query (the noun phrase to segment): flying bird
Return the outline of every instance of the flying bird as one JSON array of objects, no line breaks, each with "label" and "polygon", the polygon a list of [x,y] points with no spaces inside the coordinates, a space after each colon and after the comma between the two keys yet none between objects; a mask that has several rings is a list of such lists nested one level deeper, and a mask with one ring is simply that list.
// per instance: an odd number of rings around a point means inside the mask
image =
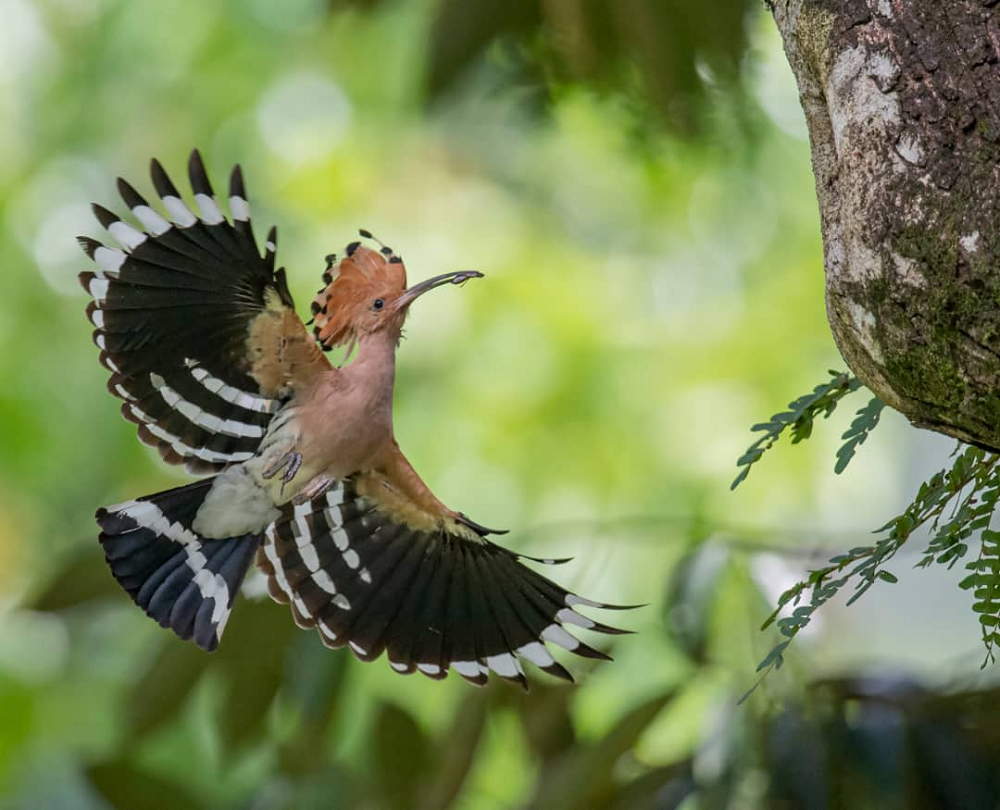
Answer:
[{"label": "flying bird", "polygon": [[[78,241],[97,268],[78,277],[92,299],[87,310],[111,392],[122,400],[121,413],[166,461],[208,478],[97,510],[100,539],[111,572],[133,601],[162,626],[212,652],[220,641],[237,592],[253,561],[265,573],[272,599],[289,605],[298,626],[316,629],[327,647],[347,647],[364,662],[386,653],[392,670],[440,679],[451,669],[474,684],[486,684],[489,671],[527,686],[522,659],[564,680],[573,677],[551,654],[549,643],[589,658],[609,658],[572,635],[567,626],[605,633],[627,632],[593,621],[579,607],[626,609],[574,595],[522,562],[565,562],[527,558],[489,540],[494,531],[443,505],[416,473],[395,441],[392,414],[396,352],[410,305],[430,290],[483,277],[476,271],[448,272],[409,287],[402,258],[365,231],[342,254],[327,256],[322,286],[312,304],[312,332],[296,313],[283,268],[275,269],[277,230],[270,228],[261,256],[253,232],[241,168],[231,171],[227,221],[196,149],[187,163],[197,214],[187,205],[157,159],[151,162],[151,180],[166,217],[121,178],[119,194],[140,228],[95,203],[92,210],[118,247],[80,236]],[[325,352],[343,346],[353,359],[338,368]]]}]

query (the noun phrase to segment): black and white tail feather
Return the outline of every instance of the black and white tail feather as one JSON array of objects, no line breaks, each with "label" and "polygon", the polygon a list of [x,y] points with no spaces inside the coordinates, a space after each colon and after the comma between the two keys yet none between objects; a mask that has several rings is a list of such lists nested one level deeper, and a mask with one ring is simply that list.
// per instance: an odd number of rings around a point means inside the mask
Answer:
[{"label": "black and white tail feather", "polygon": [[475,540],[442,529],[421,531],[394,520],[372,500],[358,496],[351,478],[305,505],[285,507],[281,516],[267,529],[257,564],[268,575],[270,592],[277,601],[289,603],[298,626],[316,628],[324,644],[335,648],[347,645],[359,659],[370,662],[386,652],[390,666],[399,673],[420,672],[433,679],[443,679],[450,669],[479,686],[487,683],[489,671],[528,687],[520,660],[527,660],[549,674],[572,681],[570,673],[551,655],[547,642],[584,657],[608,659],[608,655],[583,643],[565,628],[569,625],[611,635],[628,632],[601,624],[576,611],[581,606],[609,609],[628,609],[584,599],[567,591],[519,562],[519,556],[481,537]]},{"label": "black and white tail feather", "polygon": [[251,534],[231,538],[209,539],[199,536],[191,527],[214,479],[210,478],[195,483],[98,510],[96,517],[101,529],[100,540],[113,575],[139,606],[163,627],[169,627],[182,639],[191,639],[206,651],[216,650],[231,611],[234,598],[261,542],[263,536]]}]

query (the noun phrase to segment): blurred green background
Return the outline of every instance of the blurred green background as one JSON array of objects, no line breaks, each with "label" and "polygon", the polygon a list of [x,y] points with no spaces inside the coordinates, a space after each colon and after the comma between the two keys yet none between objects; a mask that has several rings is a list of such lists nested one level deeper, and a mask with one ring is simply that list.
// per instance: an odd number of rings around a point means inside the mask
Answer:
[{"label": "blurred green background", "polygon": [[[825,323],[820,235],[806,135],[793,81],[769,17],[757,3],[399,0],[395,2],[0,0],[0,539],[0,806],[32,808],[456,808],[841,807],[995,806],[997,749],[993,676],[980,674],[977,624],[949,571],[908,571],[908,557],[898,559],[899,586],[878,588],[849,610],[834,605],[790,650],[788,664],[741,706],[735,705],[776,636],[757,631],[777,595],[807,568],[893,516],[927,472],[941,465],[950,445],[889,416],[843,477],[832,475],[834,452],[858,399],[819,427],[807,446],[775,449],[735,494],[728,487],[752,425],[842,366]],[[279,224],[279,254],[302,312],[318,283],[324,260],[366,226],[405,256],[412,281],[451,269],[482,269],[487,279],[420,300],[400,351],[395,420],[401,446],[441,499],[487,525],[510,527],[509,546],[533,554],[576,557],[553,575],[588,597],[650,606],[616,618],[639,634],[614,639],[614,663],[569,662],[580,683],[569,688],[534,671],[529,695],[500,682],[478,691],[454,676],[441,684],[327,650],[252,582],[237,605],[219,653],[209,656],[156,627],[116,588],[97,545],[93,509],[185,481],[138,441],[106,388],[75,274],[87,265],[73,237],[102,235],[87,206],[94,200],[121,211],[113,186],[119,173],[147,192],[147,161],[155,154],[179,180],[193,146],[201,149],[218,188],[233,162],[243,164],[258,231]]]}]

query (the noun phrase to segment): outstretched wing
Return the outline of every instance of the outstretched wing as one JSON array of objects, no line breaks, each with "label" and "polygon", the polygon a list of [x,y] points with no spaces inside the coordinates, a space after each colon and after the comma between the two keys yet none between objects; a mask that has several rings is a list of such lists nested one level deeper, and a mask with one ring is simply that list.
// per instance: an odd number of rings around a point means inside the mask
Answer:
[{"label": "outstretched wing", "polygon": [[278,602],[290,603],[297,625],[317,628],[323,642],[330,647],[348,646],[360,660],[372,661],[387,650],[390,666],[399,673],[419,671],[434,679],[445,678],[450,667],[472,683],[486,684],[489,670],[527,686],[520,659],[528,660],[550,674],[572,681],[570,673],[554,659],[545,644],[552,643],[587,658],[609,657],[578,640],[565,627],[571,625],[603,633],[627,633],[596,622],[575,610],[579,606],[622,609],[578,597],[524,565],[520,556],[498,546],[454,520],[431,526],[419,520],[406,520],[392,504],[381,503],[370,478],[353,476],[304,506],[286,506],[282,515],[266,532],[265,541],[258,554],[258,566],[268,575],[270,595]]},{"label": "outstretched wing", "polygon": [[142,228],[136,228],[102,206],[94,205],[95,215],[120,247],[107,246],[84,236],[78,241],[99,269],[80,274],[80,282],[94,299],[87,309],[102,363],[111,373],[108,389],[123,400],[123,417],[137,424],[140,440],[153,445],[169,463],[184,463],[192,472],[212,472],[252,457],[273,415],[292,394],[300,376],[329,365],[294,310],[283,269],[275,270],[276,231],[272,227],[261,256],[254,240],[241,169],[236,165],[231,174],[229,204],[232,222],[224,219],[198,151],[193,151],[187,168],[200,216],[194,216],[157,160],[151,162],[152,183],[170,219],[159,214],[126,180],[117,181],[122,198]]}]

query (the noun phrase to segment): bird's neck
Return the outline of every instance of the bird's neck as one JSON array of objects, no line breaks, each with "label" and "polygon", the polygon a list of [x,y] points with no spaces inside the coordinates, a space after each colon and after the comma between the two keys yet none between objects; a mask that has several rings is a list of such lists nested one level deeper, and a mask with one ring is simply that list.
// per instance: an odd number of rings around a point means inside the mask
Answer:
[{"label": "bird's neck", "polygon": [[398,342],[398,334],[393,334],[392,330],[384,329],[365,336],[359,341],[357,354],[350,367],[356,383],[371,391],[374,395],[383,396],[391,404],[395,373],[395,355]]}]

